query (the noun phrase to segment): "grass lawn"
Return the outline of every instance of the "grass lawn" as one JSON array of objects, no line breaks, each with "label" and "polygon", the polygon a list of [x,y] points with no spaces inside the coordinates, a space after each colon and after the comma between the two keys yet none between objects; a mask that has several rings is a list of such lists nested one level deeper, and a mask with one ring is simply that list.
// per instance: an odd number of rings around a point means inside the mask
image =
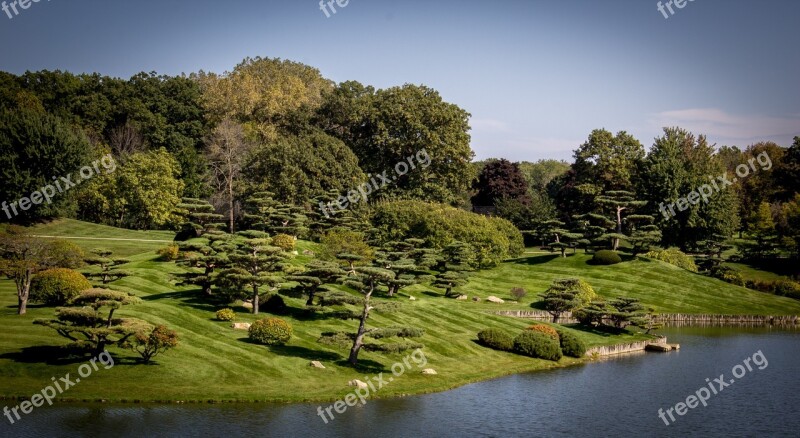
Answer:
[{"label": "grass lawn", "polygon": [[[170,275],[181,271],[175,264],[158,262],[154,251],[165,242],[73,240],[84,248],[108,247],[132,261],[122,267],[136,274],[113,283],[115,289],[132,292],[144,299],[144,304],[124,307],[118,314],[168,326],[178,332],[182,342],[178,348],[156,358],[157,365],[136,365],[134,352],[112,349],[117,364],[111,369],[100,369],[61,396],[74,400],[147,401],[192,400],[293,401],[337,399],[350,392],[347,381],[390,372],[391,365],[404,359],[405,354],[388,355],[364,352],[360,355],[361,367],[355,370],[345,365],[347,351],[316,343],[322,331],[355,331],[356,322],[331,319],[309,319],[296,311],[282,317],[294,326],[294,335],[288,346],[271,348],[249,343],[245,331],[236,331],[212,318],[217,308],[198,299],[198,291],[174,286]],[[390,314],[374,313],[369,322],[372,327],[411,326],[425,329],[425,335],[417,340],[425,344],[426,368],[434,368],[439,375],[423,376],[416,367],[376,393],[380,397],[438,391],[502,375],[581,363],[567,357],[556,363],[490,350],[475,343],[476,333],[486,327],[503,328],[514,334],[531,322],[490,314],[496,310],[529,308],[529,303],[557,276],[582,276],[604,296],[633,295],[662,311],[696,313],[800,313],[800,302],[754,292],[681,270],[659,262],[633,261],[610,267],[588,266],[583,254],[564,259],[538,254],[507,262],[494,270],[478,273],[463,291],[471,296],[496,295],[506,299],[512,286],[522,286],[530,291],[525,303],[498,305],[444,299],[439,291],[420,285],[406,289],[394,300],[401,303],[400,311]],[[5,330],[0,342],[0,396],[28,397],[67,372],[75,375],[82,360],[63,358],[56,347],[67,342],[50,329],[32,324],[33,319],[53,317],[53,309],[33,305],[26,316],[15,315],[16,299],[13,283],[5,279],[0,282],[0,322]],[[74,221],[61,221],[36,228],[36,234],[70,237],[114,237],[120,239],[171,240],[169,233],[118,230]],[[645,339],[643,335],[629,334],[621,336],[575,331],[589,346],[606,345]],[[236,307],[239,322],[250,322],[257,318]],[[287,297],[286,302],[294,309],[301,309],[305,300]],[[309,367],[310,360],[320,360],[327,368],[322,370]],[[301,252],[314,244],[301,242]]]}]

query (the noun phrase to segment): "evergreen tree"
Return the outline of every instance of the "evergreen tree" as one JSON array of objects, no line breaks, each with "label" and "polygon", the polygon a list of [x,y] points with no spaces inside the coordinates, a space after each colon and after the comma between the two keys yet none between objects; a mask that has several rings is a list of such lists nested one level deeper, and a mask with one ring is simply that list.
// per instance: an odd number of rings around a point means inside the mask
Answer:
[{"label": "evergreen tree", "polygon": [[112,257],[113,252],[106,249],[96,249],[91,252],[95,254],[84,259],[85,263],[101,268],[99,272],[91,271],[82,273],[87,277],[99,279],[104,286],[109,283],[131,275],[129,271],[119,269],[118,266],[125,264],[130,263],[130,260],[119,257]]},{"label": "evergreen tree", "polygon": [[218,214],[214,212],[214,207],[207,201],[194,198],[182,198],[182,202],[177,205],[180,215],[184,217],[185,222],[181,226],[183,237],[191,238],[200,237],[205,233],[214,230],[219,230],[225,228],[224,215]]},{"label": "evergreen tree", "polygon": [[434,268],[438,272],[432,284],[434,286],[445,289],[445,297],[451,297],[455,295],[453,289],[468,284],[469,272],[474,271],[476,260],[473,249],[470,245],[456,240],[441,251],[441,256],[438,265]]}]

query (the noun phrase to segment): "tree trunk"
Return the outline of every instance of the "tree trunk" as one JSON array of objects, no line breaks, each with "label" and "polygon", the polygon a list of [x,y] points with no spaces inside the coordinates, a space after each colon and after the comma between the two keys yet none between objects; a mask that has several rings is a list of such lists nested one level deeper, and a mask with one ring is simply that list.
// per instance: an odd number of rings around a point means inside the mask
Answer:
[{"label": "tree trunk", "polygon": [[259,293],[258,288],[257,286],[253,286],[253,314],[259,314]]},{"label": "tree trunk", "polygon": [[26,314],[27,308],[27,297],[18,296],[18,315],[22,315]]},{"label": "tree trunk", "polygon": [[31,275],[28,275],[26,281],[25,279],[21,286],[21,290],[18,289],[18,315],[22,315],[26,314],[27,310],[27,305],[30,291],[30,287],[31,281],[30,282]]},{"label": "tree trunk", "polygon": [[357,365],[358,355],[363,345],[363,341],[366,331],[366,321],[368,317],[370,309],[369,304],[372,290],[365,295],[364,305],[359,326],[348,360],[351,365]]},{"label": "tree trunk", "polygon": [[230,233],[233,234],[234,232],[234,201],[232,184],[230,184],[228,188],[229,213],[229,223]]},{"label": "tree trunk", "polygon": [[554,313],[553,315],[552,313],[553,318],[552,323],[557,324],[555,323],[559,323],[558,322],[560,315],[559,313]]}]

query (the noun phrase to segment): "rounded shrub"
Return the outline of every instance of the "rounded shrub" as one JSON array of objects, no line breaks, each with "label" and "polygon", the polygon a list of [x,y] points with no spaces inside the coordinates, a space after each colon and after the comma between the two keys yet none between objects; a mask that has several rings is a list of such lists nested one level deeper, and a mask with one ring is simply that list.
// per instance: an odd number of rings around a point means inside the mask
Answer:
[{"label": "rounded shrub", "polygon": [[93,286],[81,273],[70,269],[62,268],[57,268],[44,271],[36,275],[32,280],[29,299],[34,302],[39,302],[48,305],[64,305],[71,299],[78,296],[81,291],[89,289]]},{"label": "rounded shrub", "polygon": [[275,318],[266,318],[258,320],[251,324],[248,333],[249,338],[254,341],[262,344],[271,345],[285,345],[291,338],[293,330],[290,324],[283,320]]},{"label": "rounded shrub", "polygon": [[270,313],[277,314],[283,314],[287,311],[287,306],[282,296],[277,294],[269,295],[267,299],[262,306],[264,310]]},{"label": "rounded shrub", "polygon": [[599,265],[612,265],[617,264],[623,262],[619,255],[615,251],[607,250],[600,250],[595,253],[592,259],[592,263]]},{"label": "rounded shrub", "polygon": [[507,332],[494,328],[488,328],[478,332],[478,339],[480,344],[490,348],[502,351],[512,351],[514,346],[513,338]]},{"label": "rounded shrub", "polygon": [[216,313],[216,319],[220,321],[233,321],[235,318],[235,313],[232,309],[228,308],[223,309],[219,310]]},{"label": "rounded shrub", "polygon": [[561,330],[558,331],[560,341],[560,345],[563,355],[576,358],[581,358],[586,354],[587,348],[583,341],[572,333]]},{"label": "rounded shrub", "polygon": [[533,324],[525,329],[528,330],[539,332],[549,336],[555,340],[559,340],[559,334],[555,328],[542,324]]},{"label": "rounded shrub", "polygon": [[800,299],[800,283],[794,281],[788,280],[782,280],[775,283],[775,294],[792,298],[796,299]]},{"label": "rounded shrub", "polygon": [[296,241],[294,237],[286,234],[278,234],[273,237],[271,242],[273,246],[279,247],[285,251],[291,251],[295,249]]},{"label": "rounded shrub", "polygon": [[562,356],[560,345],[558,341],[543,333],[535,331],[525,330],[516,337],[513,342],[513,348],[516,353],[531,357],[554,361],[560,360]]},{"label": "rounded shrub", "polygon": [[159,255],[160,260],[163,261],[168,262],[177,260],[179,258],[180,252],[178,245],[174,244],[171,244],[167,246],[160,249],[156,251],[156,254]]},{"label": "rounded shrub", "polygon": [[662,261],[693,272],[698,272],[698,268],[692,257],[691,257],[677,249],[668,249],[664,250],[656,250],[648,252],[645,256],[646,257]]}]

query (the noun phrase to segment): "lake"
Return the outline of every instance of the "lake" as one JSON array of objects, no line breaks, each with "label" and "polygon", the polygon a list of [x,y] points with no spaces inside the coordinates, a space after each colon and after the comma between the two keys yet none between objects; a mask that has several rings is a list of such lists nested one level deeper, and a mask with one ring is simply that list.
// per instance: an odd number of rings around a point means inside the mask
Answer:
[{"label": "lake", "polygon": [[[382,437],[473,436],[493,437],[540,436],[800,436],[800,330],[761,328],[670,328],[659,331],[667,335],[671,343],[681,343],[681,351],[666,353],[638,353],[603,359],[587,365],[506,377],[466,386],[448,392],[397,399],[369,400],[365,406],[351,407],[325,425],[316,407],[327,407],[330,403],[282,405],[262,404],[188,405],[99,405],[65,404],[36,410],[13,426],[3,417],[0,437],[85,436],[133,437],[205,436],[234,437],[244,436],[349,437],[376,436]],[[676,410],[675,405],[694,393],[696,407]],[[674,423],[665,412],[671,408]],[[723,383],[714,382],[724,373]],[[659,417],[659,409],[664,410],[664,419]],[[706,398],[704,408],[698,398]]]}]

